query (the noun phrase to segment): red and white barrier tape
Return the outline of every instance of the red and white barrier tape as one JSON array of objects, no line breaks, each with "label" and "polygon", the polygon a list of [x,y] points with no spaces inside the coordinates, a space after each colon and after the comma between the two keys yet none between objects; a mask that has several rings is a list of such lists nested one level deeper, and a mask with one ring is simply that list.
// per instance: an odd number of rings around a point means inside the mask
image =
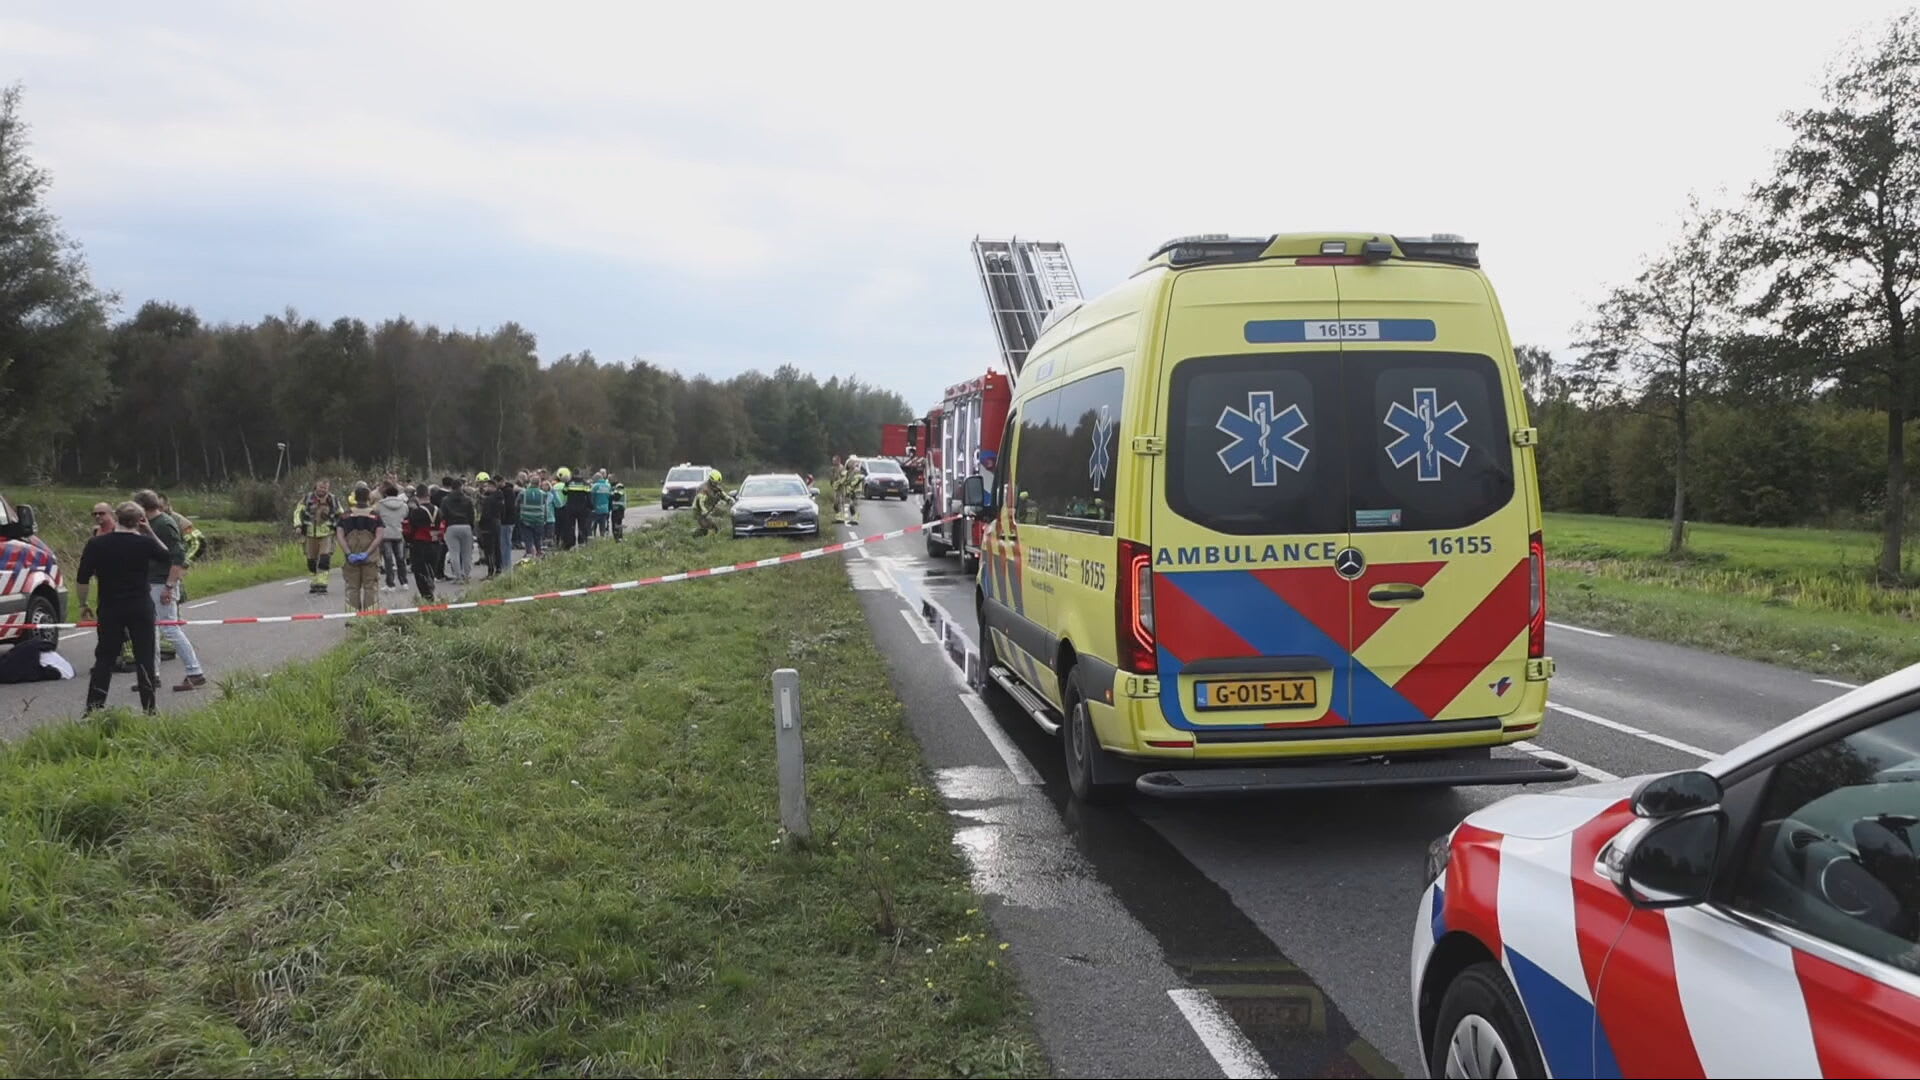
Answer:
[{"label": "red and white barrier tape", "polygon": [[[288,615],[157,621],[157,626],[216,626],[316,622],[463,610],[606,593],[695,579],[801,561],[893,539],[956,520],[960,515],[952,515],[900,529],[766,558],[622,582],[512,597],[345,612],[292,614]],[[97,621],[40,624],[43,628],[78,629],[98,627]]]}]

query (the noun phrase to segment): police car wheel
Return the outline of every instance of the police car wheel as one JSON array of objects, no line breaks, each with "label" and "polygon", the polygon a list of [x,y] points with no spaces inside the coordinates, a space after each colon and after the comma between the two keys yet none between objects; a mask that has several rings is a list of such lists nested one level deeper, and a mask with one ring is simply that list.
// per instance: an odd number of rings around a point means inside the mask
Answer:
[{"label": "police car wheel", "polygon": [[1126,790],[1125,785],[1096,782],[1094,778],[1095,756],[1102,753],[1092,726],[1090,712],[1078,690],[1069,687],[1067,701],[1067,714],[1060,733],[1071,790],[1076,798],[1085,803],[1107,803],[1119,798]]},{"label": "police car wheel", "polygon": [[1428,1057],[1429,1076],[1460,1078],[1478,1077],[1523,1078],[1545,1077],[1546,1073],[1531,1026],[1516,992],[1497,964],[1482,961],[1461,972],[1448,987],[1442,1000]]},{"label": "police car wheel", "polygon": [[27,637],[45,641],[57,647],[60,637],[60,632],[58,628],[43,625],[58,622],[58,613],[54,601],[43,595],[35,595],[29,601],[27,609],[27,621],[33,628],[28,632]]}]

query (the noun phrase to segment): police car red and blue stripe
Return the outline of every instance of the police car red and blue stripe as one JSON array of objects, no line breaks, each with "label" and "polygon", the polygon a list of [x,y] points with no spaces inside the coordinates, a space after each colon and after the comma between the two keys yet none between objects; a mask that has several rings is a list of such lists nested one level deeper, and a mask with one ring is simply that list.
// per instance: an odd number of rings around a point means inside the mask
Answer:
[{"label": "police car red and blue stripe", "polygon": [[1476,813],[1433,846],[1412,942],[1412,991],[1423,1054],[1433,1075],[1628,1077],[1920,1076],[1920,834],[1920,669],[1919,665],[1825,705],[1691,772],[1511,797]]},{"label": "police car red and blue stripe", "polygon": [[[64,621],[67,591],[58,561],[53,551],[35,533],[31,508],[13,506],[0,496],[0,642],[17,641],[34,632],[37,625]],[[57,630],[45,629],[37,631],[50,640],[57,640]]]}]

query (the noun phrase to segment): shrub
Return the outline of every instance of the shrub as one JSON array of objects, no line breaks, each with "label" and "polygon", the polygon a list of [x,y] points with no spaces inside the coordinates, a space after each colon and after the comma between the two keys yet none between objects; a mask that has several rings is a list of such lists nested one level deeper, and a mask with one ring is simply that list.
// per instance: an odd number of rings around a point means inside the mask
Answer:
[{"label": "shrub", "polygon": [[283,516],[286,500],[282,494],[273,484],[263,481],[240,481],[231,489],[229,515],[233,520],[248,521],[277,521]]}]

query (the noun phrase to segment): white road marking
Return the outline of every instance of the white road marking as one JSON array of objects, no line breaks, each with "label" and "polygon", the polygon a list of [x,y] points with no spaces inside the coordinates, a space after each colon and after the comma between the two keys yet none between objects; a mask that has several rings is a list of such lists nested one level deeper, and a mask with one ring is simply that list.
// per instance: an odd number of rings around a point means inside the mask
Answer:
[{"label": "white road marking", "polygon": [[1551,628],[1579,633],[1601,638],[1613,638],[1615,634],[1560,623],[1549,620],[1546,625]]},{"label": "white road marking", "polygon": [[283,582],[282,581],[283,586],[292,586],[301,584],[306,582],[309,579],[303,578],[298,578]]},{"label": "white road marking", "polygon": [[215,599],[188,605],[188,610],[193,610],[202,608],[219,603],[219,600]]},{"label": "white road marking", "polygon": [[1549,702],[1548,708],[1602,727],[1639,738],[1652,743],[1705,759],[1717,758],[1718,754],[1669,737],[1602,717],[1577,709]]},{"label": "white road marking", "polygon": [[1040,786],[1043,781],[1032,765],[1017,748],[1013,746],[982,698],[972,691],[963,691],[957,696],[1019,784],[1026,786]]},{"label": "white road marking", "polygon": [[1813,683],[1849,690],[1860,689],[1859,685],[1837,680],[1822,678],[1813,678]]},{"label": "white road marking", "polygon": [[1208,991],[1194,988],[1183,988],[1167,992],[1225,1076],[1231,1080],[1246,1078],[1271,1078],[1276,1075],[1226,1011]]},{"label": "white road marking", "polygon": [[909,626],[911,631],[922,644],[929,645],[937,644],[937,640],[922,621],[914,612],[903,609],[900,613]]},{"label": "white road marking", "polygon": [[1574,768],[1579,775],[1596,782],[1607,782],[1619,779],[1616,775],[1541,746],[1531,741],[1521,741],[1513,744],[1514,748],[1537,758],[1549,758],[1563,761]]}]

